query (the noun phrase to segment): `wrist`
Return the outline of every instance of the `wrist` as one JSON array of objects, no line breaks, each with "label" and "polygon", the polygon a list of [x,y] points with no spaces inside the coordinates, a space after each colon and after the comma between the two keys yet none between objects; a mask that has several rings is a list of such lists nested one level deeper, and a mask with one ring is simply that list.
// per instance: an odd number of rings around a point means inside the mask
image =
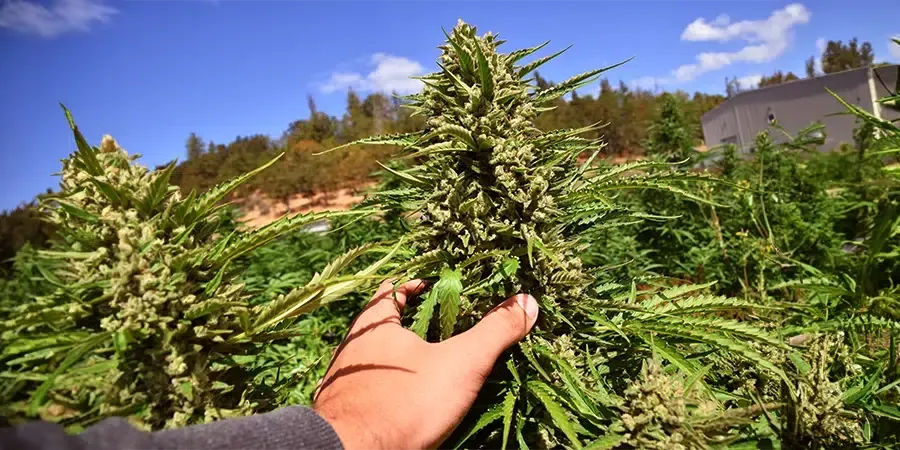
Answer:
[{"label": "wrist", "polygon": [[377,439],[377,433],[373,433],[369,426],[360,418],[347,417],[349,414],[336,414],[324,408],[314,410],[329,424],[339,439],[344,450],[376,450],[384,448],[380,439]]}]

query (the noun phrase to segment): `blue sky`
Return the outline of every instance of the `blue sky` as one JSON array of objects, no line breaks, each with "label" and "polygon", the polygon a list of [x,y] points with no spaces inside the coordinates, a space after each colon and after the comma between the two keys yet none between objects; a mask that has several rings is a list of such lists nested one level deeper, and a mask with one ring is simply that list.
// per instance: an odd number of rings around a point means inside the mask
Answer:
[{"label": "blue sky", "polygon": [[553,49],[576,45],[541,74],[552,80],[635,56],[632,62],[610,73],[611,80],[669,89],[722,93],[725,77],[735,76],[749,81],[780,68],[803,74],[804,60],[815,53],[824,38],[846,40],[854,36],[873,43],[877,60],[900,61],[900,50],[889,47],[889,36],[900,35],[900,26],[895,22],[897,0],[840,2],[823,0],[798,3],[775,1],[582,1],[578,2],[290,1],[0,0],[0,86],[4,86],[0,108],[0,210],[11,208],[58,184],[53,174],[74,146],[58,103],[66,103],[91,143],[98,143],[103,134],[112,134],[129,152],[143,154],[142,163],[151,167],[184,156],[184,142],[190,131],[223,144],[240,135],[263,133],[278,137],[291,121],[308,116],[306,95],[313,95],[319,108],[334,115],[343,112],[346,89],[411,91],[419,87],[407,77],[433,71],[442,27],[449,29],[461,18],[479,27],[479,32],[494,31],[509,41],[507,50],[534,45],[548,39]]}]

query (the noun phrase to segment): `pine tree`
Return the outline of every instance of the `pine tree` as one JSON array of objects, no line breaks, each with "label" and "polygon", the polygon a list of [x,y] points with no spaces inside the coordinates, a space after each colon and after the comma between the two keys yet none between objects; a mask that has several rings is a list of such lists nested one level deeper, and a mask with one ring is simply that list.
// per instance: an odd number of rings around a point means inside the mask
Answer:
[{"label": "pine tree", "polygon": [[730,79],[726,77],[725,81],[726,85],[726,98],[732,98],[743,90],[743,88],[739,80],[735,76]]},{"label": "pine tree", "polygon": [[813,78],[817,76],[815,58],[811,56],[805,63],[805,69],[807,78]]},{"label": "pine tree", "polygon": [[359,96],[352,88],[347,94],[346,107],[346,112],[342,121],[342,141],[347,142],[352,141],[370,135],[371,124],[363,109],[363,103]]},{"label": "pine tree", "polygon": [[202,139],[192,132],[188,138],[186,142],[186,147],[188,160],[195,160],[199,158],[203,153],[205,145]]}]

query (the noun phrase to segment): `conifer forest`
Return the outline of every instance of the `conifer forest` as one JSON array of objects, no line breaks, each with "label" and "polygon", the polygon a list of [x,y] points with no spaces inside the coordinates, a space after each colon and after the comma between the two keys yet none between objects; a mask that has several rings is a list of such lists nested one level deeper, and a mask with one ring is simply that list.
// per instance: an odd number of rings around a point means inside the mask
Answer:
[{"label": "conifer forest", "polygon": [[[403,325],[432,343],[467,330],[498,303],[519,292],[530,292],[540,303],[539,323],[525,339],[501,355],[470,412],[444,444],[447,448],[534,449],[867,449],[900,447],[900,286],[900,139],[900,126],[835,97],[856,121],[855,141],[824,150],[828,129],[817,123],[794,135],[775,124],[755,137],[752,153],[731,145],[702,147],[700,116],[727,99],[724,95],[650,92],[608,82],[622,62],[551,82],[539,70],[566,56],[554,43],[525,48],[462,21],[453,28],[433,34],[441,52],[419,93],[407,96],[349,93],[343,118],[320,112],[310,97],[310,117],[292,122],[281,137],[243,136],[225,146],[190,135],[186,161],[150,168],[111,135],[90,143],[77,127],[78,111],[61,108],[59,125],[71,127],[73,152],[59,166],[59,187],[0,217],[0,410],[9,423],[38,419],[59,422],[75,433],[107,417],[121,416],[142,429],[157,430],[307,404],[351,321],[383,279],[424,279],[428,286],[403,312]],[[276,204],[292,197],[357,186],[363,199],[352,207],[286,214],[262,227],[244,226],[238,200],[259,192]],[[900,85],[878,102],[886,108],[900,108]],[[778,72],[762,84],[788,83],[800,77]],[[311,232],[309,225],[328,222],[326,232]]]}]

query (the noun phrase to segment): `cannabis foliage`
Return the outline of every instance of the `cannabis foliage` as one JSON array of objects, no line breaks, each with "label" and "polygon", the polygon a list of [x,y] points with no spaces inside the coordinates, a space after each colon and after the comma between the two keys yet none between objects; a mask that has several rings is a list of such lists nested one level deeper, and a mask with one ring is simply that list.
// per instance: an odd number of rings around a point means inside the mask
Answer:
[{"label": "cannabis foliage", "polygon": [[[785,348],[777,338],[750,325],[726,319],[706,316],[709,312],[748,309],[754,304],[700,294],[707,285],[636,291],[634,285],[603,282],[604,267],[587,267],[579,256],[588,244],[579,238],[593,231],[662,217],[628,207],[616,198],[622,192],[647,189],[704,201],[682,183],[714,181],[704,175],[666,170],[666,162],[648,161],[610,167],[592,164],[603,142],[580,137],[598,126],[543,132],[534,127],[534,120],[554,100],[597,79],[607,68],[587,72],[545,89],[535,89],[527,76],[561,52],[526,63],[521,62],[547,44],[503,54],[497,51],[503,41],[489,33],[478,37],[475,28],[462,22],[448,35],[438,62],[441,71],[422,77],[424,92],[408,97],[413,114],[425,116],[426,128],[423,132],[362,139],[356,143],[399,145],[401,157],[411,162],[408,169],[388,169],[404,185],[375,194],[375,202],[386,208],[401,208],[418,217],[401,252],[409,257],[396,273],[435,282],[411,315],[411,329],[430,339],[444,339],[471,326],[496,304],[515,292],[529,292],[539,300],[542,312],[538,326],[528,339],[498,363],[495,382],[489,384],[462,430],[485,437],[483,445],[505,447],[514,439],[520,447],[567,445],[575,448],[592,439],[620,436],[608,428],[618,417],[620,382],[601,375],[615,370],[636,381],[644,358],[654,350],[695,376],[700,368],[680,354],[692,348],[735,353],[777,376],[785,375],[746,344],[750,340]],[[582,154],[590,155],[585,163],[578,160]]]},{"label": "cannabis foliage", "polygon": [[90,147],[66,111],[79,150],[63,161],[60,191],[42,201],[48,220],[58,228],[59,238],[51,249],[39,251],[37,268],[52,290],[16,307],[3,322],[2,365],[13,377],[13,389],[4,391],[4,403],[28,397],[28,406],[13,402],[13,409],[28,415],[63,410],[67,423],[85,424],[108,415],[128,415],[149,428],[177,426],[273,407],[263,395],[266,387],[253,384],[254,374],[234,359],[260,352],[260,343],[290,336],[290,319],[360,287],[384,260],[362,270],[357,277],[342,277],[338,274],[369,247],[353,249],[313,276],[309,284],[278,297],[270,303],[279,307],[275,313],[269,304],[251,307],[243,285],[237,282],[236,260],[285,233],[316,220],[341,215],[360,215],[367,211],[289,216],[254,231],[236,230],[230,208],[221,202],[233,189],[277,160],[199,195],[193,192],[185,196],[168,182],[175,164],[153,171],[133,163],[138,156],[130,156],[108,135],[98,147]]},{"label": "cannabis foliage", "polygon": [[[719,181],[663,159],[615,165],[593,158],[603,146],[597,127],[541,132],[533,124],[566,93],[595,79],[602,71],[590,71],[555,86],[528,79],[532,71],[559,54],[524,62],[545,45],[500,54],[501,39],[460,22],[441,47],[440,71],[421,78],[426,88],[407,105],[428,125],[423,132],[363,139],[362,143],[400,146],[399,158],[385,164],[381,187],[358,209],[333,220],[334,231],[321,237],[296,230],[272,243],[271,238],[321,215],[287,218],[254,233],[236,231],[230,210],[218,201],[232,188],[230,182],[200,196],[162,187],[169,168],[151,172],[137,166],[109,138],[96,150],[76,134],[80,149],[65,163],[63,192],[44,203],[48,215],[63,225],[59,241],[48,251],[21,250],[14,263],[14,277],[0,284],[2,405],[15,417],[32,411],[76,428],[117,413],[151,428],[196,422],[308,401],[332,349],[367,296],[363,284],[388,276],[425,278],[433,283],[421,300],[411,302],[405,322],[432,342],[465,330],[508,295],[527,290],[541,301],[541,320],[526,340],[501,358],[467,418],[445,444],[481,448],[890,448],[900,443],[900,382],[896,346],[900,241],[895,158],[900,138],[898,126],[846,104],[863,124],[856,136],[863,147],[846,152],[820,152],[822,127],[813,126],[785,140],[764,132],[749,155],[730,145],[718,165]],[[677,154],[686,147],[674,102],[652,127],[659,151]],[[895,96],[880,100],[886,106],[900,102]],[[359,219],[377,210],[380,217]]]}]

